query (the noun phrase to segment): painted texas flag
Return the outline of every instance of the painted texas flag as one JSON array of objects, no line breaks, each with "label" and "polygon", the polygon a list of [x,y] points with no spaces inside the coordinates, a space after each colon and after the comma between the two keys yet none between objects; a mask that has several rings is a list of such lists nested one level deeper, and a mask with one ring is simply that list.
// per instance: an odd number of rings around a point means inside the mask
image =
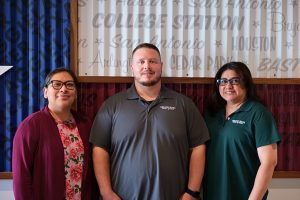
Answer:
[{"label": "painted texas flag", "polygon": [[14,66],[1,66],[0,64],[0,75],[4,74],[4,73],[13,67]]}]

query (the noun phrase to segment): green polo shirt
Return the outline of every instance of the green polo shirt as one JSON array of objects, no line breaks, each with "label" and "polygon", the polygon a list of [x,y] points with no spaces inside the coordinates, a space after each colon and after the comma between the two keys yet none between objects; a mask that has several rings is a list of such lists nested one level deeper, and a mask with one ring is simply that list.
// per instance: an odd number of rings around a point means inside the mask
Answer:
[{"label": "green polo shirt", "polygon": [[[225,109],[220,110],[214,117],[206,115],[205,120],[210,133],[211,140],[207,143],[207,157],[204,184],[204,200],[247,200],[254,184],[256,174],[260,165],[257,149],[259,147],[279,142],[281,140],[277,130],[275,121],[271,113],[262,104],[255,102],[249,100],[241,106],[238,110],[233,113],[226,119],[224,118],[225,114]],[[263,199],[267,199],[267,191],[266,193]]]}]

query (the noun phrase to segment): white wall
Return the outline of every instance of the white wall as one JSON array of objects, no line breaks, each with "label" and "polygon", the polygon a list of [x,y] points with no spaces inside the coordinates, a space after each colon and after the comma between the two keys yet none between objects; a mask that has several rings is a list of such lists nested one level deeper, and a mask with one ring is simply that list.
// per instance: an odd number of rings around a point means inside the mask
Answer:
[{"label": "white wall", "polygon": [[[300,198],[300,178],[296,178],[298,179],[273,179],[271,184],[269,188],[269,192],[270,191],[268,200],[299,200]],[[13,200],[12,184],[12,180],[8,179],[0,179],[0,194],[1,200]]]},{"label": "white wall", "polygon": [[10,179],[0,179],[0,194],[1,200],[11,200],[15,199],[13,197],[12,184],[12,180]]},{"label": "white wall", "polygon": [[276,178],[278,179],[273,179],[269,188],[269,192],[270,192],[268,200],[299,200],[300,198],[300,178],[290,179],[280,178],[282,179]]}]

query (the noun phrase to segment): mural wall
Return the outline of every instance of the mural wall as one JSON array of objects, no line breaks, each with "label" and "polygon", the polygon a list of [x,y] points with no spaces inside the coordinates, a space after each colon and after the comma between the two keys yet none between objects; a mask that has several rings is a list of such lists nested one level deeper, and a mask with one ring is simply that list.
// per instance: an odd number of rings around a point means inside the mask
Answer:
[{"label": "mural wall", "polygon": [[80,0],[78,4],[78,64],[80,76],[131,76],[130,65],[131,50],[141,42],[149,42],[157,45],[161,51],[164,64],[164,77],[213,77],[219,67],[223,64],[230,61],[240,61],[246,63],[251,69],[254,78],[300,78],[300,2],[293,0],[189,0],[182,1],[154,0],[120,0],[112,1]]}]

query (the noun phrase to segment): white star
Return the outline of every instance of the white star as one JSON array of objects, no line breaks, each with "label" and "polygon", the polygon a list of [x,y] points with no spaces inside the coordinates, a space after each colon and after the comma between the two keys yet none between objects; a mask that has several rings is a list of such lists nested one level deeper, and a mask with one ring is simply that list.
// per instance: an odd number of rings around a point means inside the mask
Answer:
[{"label": "white star", "polygon": [[260,26],[260,22],[258,21],[254,21],[252,25],[256,28]]},{"label": "white star", "polygon": [[97,38],[95,42],[95,43],[99,45],[105,42],[101,39]]},{"label": "white star", "polygon": [[220,40],[216,40],[215,44],[217,47],[222,46],[222,44]]},{"label": "white star", "polygon": [[285,46],[288,48],[292,47],[293,45],[293,43],[291,42],[286,42]]}]

